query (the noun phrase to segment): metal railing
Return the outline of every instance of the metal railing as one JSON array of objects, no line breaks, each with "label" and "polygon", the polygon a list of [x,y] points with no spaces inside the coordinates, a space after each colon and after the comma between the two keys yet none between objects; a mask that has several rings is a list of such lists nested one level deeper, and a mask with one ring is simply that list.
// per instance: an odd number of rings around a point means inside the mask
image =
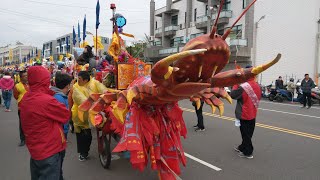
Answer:
[{"label": "metal railing", "polygon": [[165,28],[165,32],[170,31],[175,31],[179,30],[179,26],[172,26],[174,25],[166,27]]},{"label": "metal railing", "polygon": [[196,23],[200,23],[208,21],[208,16],[206,15],[201,16],[197,17],[196,22]]},{"label": "metal railing", "polygon": [[155,30],[155,34],[162,33],[162,28],[159,28]]},{"label": "metal railing", "polygon": [[247,39],[230,39],[230,45],[237,46],[247,46]]},{"label": "metal railing", "polygon": [[[232,16],[232,11],[230,10],[222,10],[220,14],[220,17],[218,18],[231,18]],[[217,14],[213,14],[212,17],[212,19],[216,19]]]},{"label": "metal railing", "polygon": [[179,49],[179,47],[174,47],[172,48],[168,48],[159,50],[159,55],[168,54],[170,54],[177,53]]}]

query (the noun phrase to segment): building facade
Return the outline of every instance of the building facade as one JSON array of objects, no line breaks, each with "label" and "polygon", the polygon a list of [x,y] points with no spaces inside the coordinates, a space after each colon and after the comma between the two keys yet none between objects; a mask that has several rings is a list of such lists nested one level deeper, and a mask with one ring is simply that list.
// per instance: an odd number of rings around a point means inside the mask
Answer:
[{"label": "building facade", "polygon": [[300,79],[300,81],[304,78],[304,74],[309,73],[311,78],[319,84],[319,80],[320,42],[320,0],[308,0],[308,2],[295,0],[283,0],[279,1],[275,0],[269,0],[267,1],[258,1],[255,5],[255,26],[257,46],[256,51],[256,64],[262,64],[276,56],[277,53],[281,53],[282,57],[279,63],[278,63],[271,69],[265,72],[259,77],[259,81],[263,84],[274,84],[278,76],[283,76],[284,81],[288,81],[292,76],[296,80]]},{"label": "building facade", "polygon": [[[44,58],[48,58],[53,55],[53,59],[57,60],[59,57],[59,55],[65,55],[68,53],[73,53],[73,48],[75,47],[79,47],[80,45],[79,46],[78,36],[76,36],[76,43],[77,44],[73,45],[73,35],[71,32],[70,34],[66,34],[57,38],[57,39],[46,42],[43,44],[44,54]],[[103,50],[98,52],[98,54],[102,56],[107,50],[109,46],[110,42],[110,39],[106,37],[101,37],[101,43],[103,44],[104,48]],[[92,37],[88,35],[92,35],[91,33],[87,32],[87,36],[86,41],[91,45],[93,45],[93,38],[90,38]]]},{"label": "building facade", "polygon": [[14,45],[9,45],[2,47],[0,47],[0,66],[2,65],[21,64],[19,63],[27,62],[27,60],[33,57],[36,57],[36,52],[41,52],[41,49],[39,49],[33,46],[25,45],[19,42],[18,42]]},{"label": "building facade", "polygon": [[[150,5],[150,39],[152,45],[148,47],[144,55],[153,62],[171,54],[179,52],[188,41],[194,38],[207,33],[211,30],[213,24],[216,18],[220,1],[218,0],[178,0],[174,1],[170,0],[166,0],[166,6],[155,10],[155,1],[151,0]],[[230,64],[233,64],[235,60],[241,65],[251,63],[251,52],[253,45],[253,35],[254,25],[253,21],[254,17],[254,8],[252,7],[233,29],[228,39],[226,40],[230,47],[232,53],[231,55]],[[224,5],[218,21],[218,34],[222,35],[226,29],[232,25],[241,13],[252,0],[241,0],[237,1],[225,0],[225,5]],[[225,69],[234,68],[234,65],[231,65]]]}]

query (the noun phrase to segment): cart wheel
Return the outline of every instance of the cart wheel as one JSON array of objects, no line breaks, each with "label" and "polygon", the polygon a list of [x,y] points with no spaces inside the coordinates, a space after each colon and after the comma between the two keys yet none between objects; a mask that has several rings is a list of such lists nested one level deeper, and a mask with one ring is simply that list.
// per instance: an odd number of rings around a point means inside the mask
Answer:
[{"label": "cart wheel", "polygon": [[99,158],[102,166],[106,169],[109,169],[111,162],[111,151],[110,142],[108,138],[106,137],[108,136],[103,136],[103,149],[102,153],[99,154]]}]

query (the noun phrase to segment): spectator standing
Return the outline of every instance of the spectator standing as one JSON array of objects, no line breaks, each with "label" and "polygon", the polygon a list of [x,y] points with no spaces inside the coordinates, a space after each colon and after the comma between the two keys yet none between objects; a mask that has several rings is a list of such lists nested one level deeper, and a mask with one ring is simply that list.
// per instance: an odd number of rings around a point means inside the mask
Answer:
[{"label": "spectator standing", "polygon": [[[242,144],[234,148],[239,154],[240,157],[251,159],[253,158],[253,152],[254,148],[252,144],[252,137],[254,132],[258,107],[261,97],[261,89],[259,85],[253,77],[246,82],[240,85],[235,85],[232,89],[230,94],[233,99],[237,100],[237,103],[235,113],[237,119],[240,120],[240,129],[242,140]],[[249,68],[253,66],[248,66],[245,68]]]},{"label": "spectator standing", "polygon": [[312,104],[311,103],[311,89],[316,87],[315,86],[314,82],[309,76],[309,74],[305,74],[305,78],[303,79],[301,83],[301,87],[303,94],[303,104],[302,108],[305,108],[307,103],[308,100],[308,109],[310,109]]},{"label": "spectator standing", "polygon": [[27,72],[25,71],[20,71],[19,73],[20,79],[21,81],[15,85],[13,92],[14,96],[14,97],[17,101],[18,105],[18,110],[19,126],[20,142],[19,146],[24,146],[25,144],[25,137],[23,131],[21,127],[20,107],[20,103],[23,97],[27,91],[29,91],[28,79]]},{"label": "spectator standing", "polygon": [[24,96],[20,102],[21,120],[22,129],[25,135],[26,144],[31,156],[30,162],[31,178],[33,180],[63,180],[62,173],[62,166],[61,166],[63,154],[66,147],[66,140],[61,126],[68,121],[70,113],[68,109],[64,105],[60,103],[53,97],[54,92],[49,89],[50,83],[50,73],[43,66],[33,66],[28,69],[28,81],[30,89]]}]

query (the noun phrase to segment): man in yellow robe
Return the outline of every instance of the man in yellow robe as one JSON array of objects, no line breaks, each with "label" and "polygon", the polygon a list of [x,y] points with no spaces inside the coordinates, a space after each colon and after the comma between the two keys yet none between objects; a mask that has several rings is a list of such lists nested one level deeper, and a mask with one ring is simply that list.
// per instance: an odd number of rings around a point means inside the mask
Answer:
[{"label": "man in yellow robe", "polygon": [[74,103],[72,107],[72,119],[74,123],[74,129],[76,134],[77,142],[77,147],[79,155],[79,161],[85,161],[88,157],[88,152],[89,152],[92,139],[91,131],[89,123],[89,112],[79,113],[79,106],[93,93],[103,93],[106,89],[106,87],[98,81],[90,77],[89,72],[85,71],[80,71],[78,75],[78,82],[74,84],[73,89],[72,98]]}]

